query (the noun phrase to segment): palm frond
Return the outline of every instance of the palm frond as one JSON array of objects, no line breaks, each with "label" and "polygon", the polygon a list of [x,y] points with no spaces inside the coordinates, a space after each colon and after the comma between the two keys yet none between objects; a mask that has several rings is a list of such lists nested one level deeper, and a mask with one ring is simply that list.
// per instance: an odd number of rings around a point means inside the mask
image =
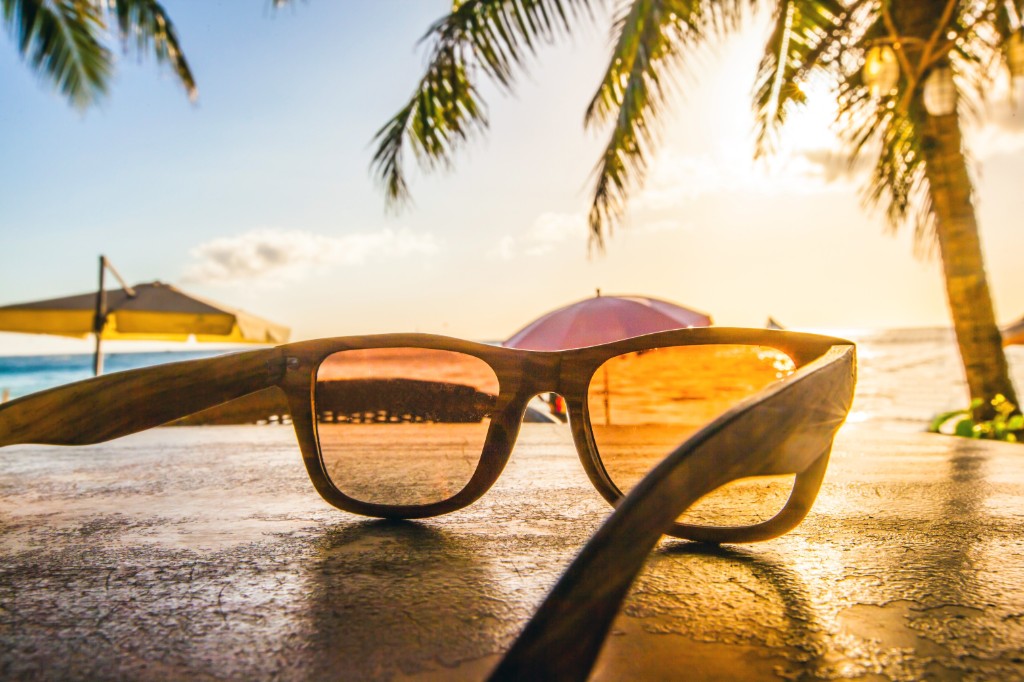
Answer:
[{"label": "palm frond", "polygon": [[630,188],[641,182],[646,173],[647,163],[646,151],[657,141],[649,120],[658,116],[665,101],[671,73],[662,73],[658,67],[673,48],[670,16],[663,0],[638,0],[626,8],[614,23],[613,31],[618,34],[612,57],[604,78],[585,114],[585,125],[591,126],[615,117],[615,123],[604,153],[595,170],[596,180],[589,220],[592,240],[601,247],[605,231],[610,231],[622,214]]},{"label": "palm frond", "polygon": [[869,152],[878,153],[873,172],[862,194],[866,204],[883,206],[889,227],[894,231],[905,225],[912,227],[918,252],[933,248],[936,226],[923,151],[927,115],[921,100],[921,77],[936,66],[949,66],[953,71],[959,102],[958,114],[963,119],[980,118],[984,111],[984,103],[999,66],[1006,62],[1005,47],[1011,35],[1020,30],[1024,1],[1007,2],[991,0],[983,3],[962,3],[953,8],[948,21],[924,54],[910,53],[910,62],[916,69],[911,75],[901,71],[897,92],[876,99],[871,97],[862,79],[861,66],[867,47],[888,33],[878,16],[857,41],[850,41],[847,52],[860,55],[853,67],[845,69],[839,86],[840,130],[850,147],[852,161]]},{"label": "palm frond", "polygon": [[3,0],[4,24],[16,42],[20,54],[38,75],[47,79],[76,107],[85,108],[105,93],[112,70],[112,56],[99,40],[105,28],[100,10],[91,3],[72,0]]},{"label": "palm frond", "polygon": [[458,51],[450,48],[436,52],[428,70],[413,97],[374,137],[377,147],[371,164],[384,187],[387,198],[392,206],[408,201],[409,193],[403,163],[403,152],[407,145],[411,147],[422,167],[433,168],[439,164],[450,165],[455,149],[475,132],[485,130],[488,124],[486,112],[475,87],[467,73],[467,66],[459,57]]},{"label": "palm frond", "polygon": [[126,48],[131,47],[139,53],[152,51],[159,62],[169,63],[191,99],[195,99],[197,93],[195,81],[182,51],[173,25],[160,4],[154,0],[2,0],[4,24],[15,40],[21,55],[38,75],[52,82],[75,107],[86,108],[104,94],[113,71],[113,56],[102,40],[106,37],[110,18],[115,18],[120,36]]},{"label": "palm frond", "polygon": [[1011,34],[1022,29],[1024,22],[1024,0],[1006,0],[1002,2],[995,1],[995,7],[989,8],[993,16],[992,22],[1003,39],[1008,39]]},{"label": "palm frond", "polygon": [[646,174],[649,150],[658,144],[659,118],[676,89],[683,65],[681,56],[683,51],[735,27],[741,19],[743,6],[750,4],[737,0],[716,3],[709,0],[635,0],[624,7],[613,23],[613,52],[601,83],[585,114],[585,125],[589,127],[615,121],[604,152],[595,169],[595,187],[589,217],[592,242],[602,248],[604,234],[611,231],[623,214],[630,191],[642,182]]},{"label": "palm frond", "polygon": [[136,52],[140,55],[151,51],[159,63],[169,64],[191,100],[195,100],[198,94],[194,78],[181,47],[173,24],[161,5],[154,0],[106,0],[107,9],[115,15],[121,39],[125,46],[133,45]]},{"label": "palm frond", "polygon": [[[862,191],[862,200],[867,207],[879,206],[883,208],[890,231],[896,231],[906,224],[913,228],[917,248],[922,251],[933,245],[936,226],[922,148],[923,140],[923,121],[927,115],[919,98],[908,96],[908,89],[919,86],[915,77],[902,72],[895,91],[877,97],[872,96],[863,78],[863,59],[867,49],[886,33],[882,18],[874,10],[864,17],[867,24],[855,39],[848,40],[848,51],[858,57],[845,65],[838,88],[838,128],[849,149],[851,166],[868,153],[877,154],[871,175]],[[912,103],[905,109],[898,105],[904,101]]]},{"label": "palm frond", "polygon": [[825,68],[838,60],[851,31],[857,23],[853,20],[865,3],[857,2],[849,7],[837,0],[787,0],[778,4],[772,32],[767,42],[755,82],[755,107],[756,157],[773,151],[777,132],[784,124],[792,105],[803,104],[806,99],[801,83],[811,71]]},{"label": "palm frond", "polygon": [[978,122],[985,115],[985,104],[991,92],[993,79],[1003,76],[1009,65],[1007,47],[1013,35],[1024,36],[1024,28],[1021,23],[1024,0],[1016,2],[989,2],[984,6],[967,8],[956,17],[953,24],[953,32],[956,36],[949,48],[948,61],[954,69],[960,98],[960,111],[962,118]]},{"label": "palm frond", "polygon": [[881,106],[870,98],[857,99],[844,113],[848,121],[843,133],[851,148],[851,163],[868,151],[877,155],[872,172],[862,191],[862,200],[867,207],[880,206],[884,211],[889,229],[894,232],[908,224],[914,231],[916,245],[920,249],[931,245],[935,224],[931,209],[930,191],[921,147],[923,137],[921,124],[924,114],[919,105],[907,112],[900,112],[894,104],[898,94],[889,98],[887,103]]},{"label": "palm frond", "polygon": [[915,236],[915,242],[919,247],[930,243],[934,234],[935,222],[931,209],[930,190],[923,155],[921,151],[922,137],[921,121],[923,112],[912,111],[905,114],[894,114],[887,117],[887,124],[883,126],[880,142],[880,153],[872,177],[863,195],[868,205],[884,204],[888,223],[893,230],[904,224],[912,226]]},{"label": "palm frond", "polygon": [[387,201],[394,206],[409,199],[404,160],[404,147],[411,147],[421,167],[450,166],[457,151],[472,135],[487,130],[486,108],[476,85],[477,73],[481,72],[506,91],[511,91],[518,71],[524,68],[526,59],[542,43],[547,44],[571,30],[574,20],[591,9],[591,5],[602,0],[464,0],[453,3],[453,11],[430,27],[421,41],[431,43],[430,57],[426,71],[406,104],[374,137],[376,148],[371,167],[385,189]]}]

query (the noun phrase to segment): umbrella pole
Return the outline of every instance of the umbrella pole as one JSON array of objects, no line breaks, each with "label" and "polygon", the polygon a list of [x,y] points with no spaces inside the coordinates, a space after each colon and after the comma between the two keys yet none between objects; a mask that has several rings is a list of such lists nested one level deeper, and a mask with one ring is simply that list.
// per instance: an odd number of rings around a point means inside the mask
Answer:
[{"label": "umbrella pole", "polygon": [[609,378],[608,369],[606,364],[603,371],[604,387],[604,401],[605,423],[606,427],[611,425],[610,414]]},{"label": "umbrella pole", "polygon": [[103,371],[103,358],[101,348],[101,337],[99,333],[97,333],[95,346],[93,367],[95,376],[99,376]]},{"label": "umbrella pole", "polygon": [[93,363],[94,375],[99,376],[103,370],[103,360],[101,348],[102,334],[106,323],[107,307],[105,287],[105,272],[107,265],[106,257],[102,255],[99,258],[99,284],[96,299],[96,304],[94,322],[95,346],[94,361]]}]

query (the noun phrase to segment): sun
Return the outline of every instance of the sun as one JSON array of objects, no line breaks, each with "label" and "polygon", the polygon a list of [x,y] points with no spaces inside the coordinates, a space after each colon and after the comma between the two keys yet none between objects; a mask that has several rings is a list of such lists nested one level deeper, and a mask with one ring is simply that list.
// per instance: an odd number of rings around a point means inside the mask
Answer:
[{"label": "sun", "polygon": [[813,73],[800,86],[806,98],[803,104],[793,105],[788,113],[787,120],[779,132],[777,152],[782,156],[793,157],[805,155],[809,152],[819,152],[828,151],[840,154],[844,147],[835,132],[833,125],[836,120],[838,111],[836,97],[831,83],[825,75]]}]

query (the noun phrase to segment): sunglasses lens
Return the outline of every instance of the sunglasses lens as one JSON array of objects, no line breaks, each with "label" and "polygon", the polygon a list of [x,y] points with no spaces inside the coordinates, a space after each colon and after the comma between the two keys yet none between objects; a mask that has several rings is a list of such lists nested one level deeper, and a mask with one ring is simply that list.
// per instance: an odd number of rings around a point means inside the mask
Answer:
[{"label": "sunglasses lens", "polygon": [[320,451],[328,476],[339,490],[356,501],[393,506],[434,504],[451,498],[465,487],[477,469],[498,392],[498,379],[488,364],[475,357],[456,352],[416,348],[382,348],[336,352],[325,359],[318,368],[314,402]]},{"label": "sunglasses lens", "polygon": [[[600,459],[610,479],[625,494],[668,454],[711,420],[773,382],[794,372],[793,360],[779,351],[767,347],[743,345],[701,345],[658,348],[616,356],[603,364],[592,377],[588,391],[589,419]],[[772,518],[785,506],[793,487],[794,475],[738,479],[708,494],[677,520],[690,525],[734,527],[754,525]]]}]

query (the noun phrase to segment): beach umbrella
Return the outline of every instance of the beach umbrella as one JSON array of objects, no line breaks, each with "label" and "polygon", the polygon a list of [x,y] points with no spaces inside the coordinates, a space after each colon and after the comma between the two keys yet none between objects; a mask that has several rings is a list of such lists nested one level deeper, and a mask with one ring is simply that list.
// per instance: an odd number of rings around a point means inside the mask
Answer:
[{"label": "beach umbrella", "polygon": [[1003,345],[1024,344],[1024,317],[1022,319],[1006,327],[1002,330],[1003,340]]},{"label": "beach umbrella", "polygon": [[[507,339],[503,345],[514,348],[547,351],[584,347],[660,331],[711,325],[712,321],[708,315],[659,299],[637,296],[602,296],[599,288],[595,296],[557,309],[542,316]],[[603,369],[605,421],[610,424],[610,396],[607,364]],[[551,408],[560,418],[564,418],[563,408],[552,401]]]},{"label": "beach umbrella", "polygon": [[[96,339],[94,370],[97,375],[102,372],[101,344],[103,340],[134,340],[185,341],[243,343],[278,344],[287,342],[290,331],[287,327],[273,323],[242,311],[196,297],[172,286],[158,281],[128,286],[106,259],[100,256],[100,288],[93,292],[46,300],[0,306],[0,331],[55,335],[84,338],[94,334]],[[105,290],[104,274],[108,269],[123,284],[121,289]]]},{"label": "beach umbrella", "polygon": [[596,296],[563,307],[548,313],[527,325],[503,343],[506,347],[545,351],[584,347],[650,333],[680,328],[709,326],[713,322],[708,315],[659,299],[637,296],[602,296],[599,289]]}]

